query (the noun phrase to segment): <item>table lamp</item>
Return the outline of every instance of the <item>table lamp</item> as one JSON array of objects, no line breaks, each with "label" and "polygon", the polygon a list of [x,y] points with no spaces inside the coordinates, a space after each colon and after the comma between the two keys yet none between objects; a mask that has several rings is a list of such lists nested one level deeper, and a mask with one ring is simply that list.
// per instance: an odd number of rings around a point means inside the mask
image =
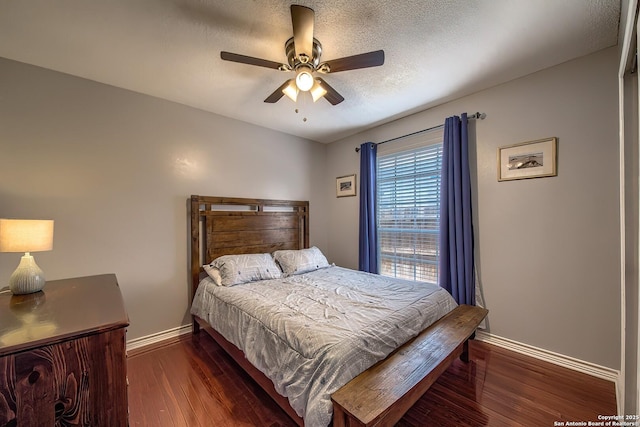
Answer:
[{"label": "table lamp", "polygon": [[33,293],[42,290],[45,284],[45,277],[43,271],[39,268],[30,252],[45,251],[52,250],[54,221],[52,220],[0,219],[0,252],[24,252],[19,265],[9,279],[9,287],[12,293],[17,295]]}]

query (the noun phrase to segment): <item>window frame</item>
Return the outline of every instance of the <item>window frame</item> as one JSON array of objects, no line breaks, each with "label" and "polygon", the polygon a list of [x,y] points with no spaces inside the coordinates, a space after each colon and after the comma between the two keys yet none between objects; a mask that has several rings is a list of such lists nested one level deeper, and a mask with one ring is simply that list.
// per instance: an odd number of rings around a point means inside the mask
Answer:
[{"label": "window frame", "polygon": [[[376,164],[377,171],[376,186],[376,226],[378,234],[377,250],[379,263],[379,274],[416,281],[438,284],[440,195],[444,129],[439,128],[408,136],[388,146],[379,146]],[[387,192],[395,193],[399,189],[404,192],[400,205],[409,210],[414,209],[413,215],[409,215],[413,222],[413,227],[396,228],[398,237],[390,255],[387,246],[390,234],[388,224],[384,224],[383,215],[390,215],[385,211],[389,206],[386,202]],[[403,176],[407,182],[400,184],[396,182],[393,191],[388,185],[388,178],[381,169],[381,163],[395,157],[397,161],[404,156],[404,161],[413,155],[418,169],[417,174],[412,178],[408,175]],[[422,184],[413,187],[413,205],[411,205],[407,184],[411,179]],[[413,243],[411,247],[404,246],[404,251],[397,251],[401,244]],[[406,221],[409,219],[395,215],[394,220]],[[424,212],[423,216],[415,215],[419,210]],[[407,172],[407,164],[399,168]],[[428,183],[424,182],[425,175],[429,175]],[[416,163],[421,161],[427,161],[429,165]],[[438,193],[434,203],[434,191]],[[394,194],[396,201],[398,201],[398,194]],[[391,261],[391,267],[384,267]]]}]

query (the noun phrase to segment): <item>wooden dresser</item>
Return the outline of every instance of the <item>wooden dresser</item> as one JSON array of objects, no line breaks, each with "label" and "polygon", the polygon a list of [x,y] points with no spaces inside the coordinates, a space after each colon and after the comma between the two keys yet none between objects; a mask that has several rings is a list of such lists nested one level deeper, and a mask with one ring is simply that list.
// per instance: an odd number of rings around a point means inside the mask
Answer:
[{"label": "wooden dresser", "polygon": [[0,293],[0,427],[9,426],[47,427],[56,426],[128,426],[128,414],[125,337],[128,320],[115,274],[49,281],[42,291],[33,294],[16,296],[7,291]]}]

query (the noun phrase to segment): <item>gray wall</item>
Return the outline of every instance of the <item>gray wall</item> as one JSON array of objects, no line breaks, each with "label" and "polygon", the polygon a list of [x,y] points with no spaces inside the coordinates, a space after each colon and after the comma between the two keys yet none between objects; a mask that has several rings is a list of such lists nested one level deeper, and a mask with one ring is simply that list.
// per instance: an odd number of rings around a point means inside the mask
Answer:
[{"label": "gray wall", "polygon": [[[55,219],[54,251],[33,254],[49,280],[104,273],[117,273],[131,323],[128,340],[188,324],[187,222],[186,200],[191,194],[311,200],[311,242],[324,250],[327,246],[321,186],[323,181],[326,146],[173,103],[109,86],[0,58],[0,217]],[[5,282],[18,264],[20,255],[3,253],[0,257],[0,283]]]},{"label": "gray wall", "polygon": [[[489,311],[489,333],[611,368],[620,369],[619,176],[617,82],[617,50],[611,48],[393,122],[331,144],[327,154],[328,174],[325,187],[330,188],[336,177],[360,171],[354,148],[364,141],[380,141],[442,123],[447,116],[464,112],[485,111],[487,119],[470,124],[472,139],[472,176],[474,191],[476,258],[485,301]],[[548,137],[558,137],[558,177],[498,182],[496,176],[496,152],[498,147]],[[356,198],[339,198],[329,194],[329,258],[338,264],[357,268],[358,246],[358,206]]]}]

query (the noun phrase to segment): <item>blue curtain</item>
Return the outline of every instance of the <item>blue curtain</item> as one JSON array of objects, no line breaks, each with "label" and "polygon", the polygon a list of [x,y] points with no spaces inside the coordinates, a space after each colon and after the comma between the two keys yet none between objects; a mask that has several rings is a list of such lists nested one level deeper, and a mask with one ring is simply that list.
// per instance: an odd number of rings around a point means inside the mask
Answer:
[{"label": "blue curtain", "polygon": [[377,152],[377,145],[373,143],[363,143],[360,148],[360,200],[359,251],[359,270],[374,273],[379,273],[377,246],[376,207],[376,174]]},{"label": "blue curtain", "polygon": [[471,195],[471,188],[468,153],[468,141],[467,118],[466,112],[462,117],[454,116],[446,119],[444,132],[441,192],[440,231],[440,257],[439,266],[440,286],[448,290],[459,304],[466,304],[475,305],[475,292]]}]

